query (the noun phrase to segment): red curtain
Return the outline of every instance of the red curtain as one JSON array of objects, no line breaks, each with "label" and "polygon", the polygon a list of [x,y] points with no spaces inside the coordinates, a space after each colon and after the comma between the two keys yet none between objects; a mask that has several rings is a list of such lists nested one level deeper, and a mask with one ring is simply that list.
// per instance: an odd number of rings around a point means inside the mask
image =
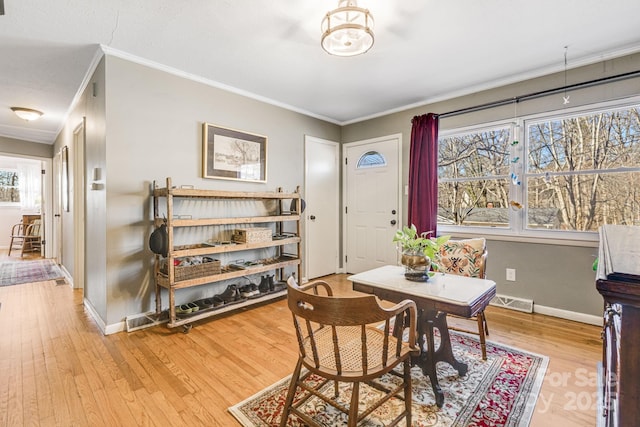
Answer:
[{"label": "red curtain", "polygon": [[437,198],[438,182],[437,176],[438,142],[438,130],[439,120],[436,114],[430,113],[422,116],[415,116],[412,120],[409,173],[408,218],[408,224],[415,224],[419,233],[431,231],[431,236],[436,236],[438,202]]}]

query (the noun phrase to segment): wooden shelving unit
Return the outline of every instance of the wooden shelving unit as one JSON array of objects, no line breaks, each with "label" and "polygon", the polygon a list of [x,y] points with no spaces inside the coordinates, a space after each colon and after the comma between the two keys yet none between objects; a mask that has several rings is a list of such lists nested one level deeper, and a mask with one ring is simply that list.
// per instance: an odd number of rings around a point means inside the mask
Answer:
[{"label": "wooden shelving unit", "polygon": [[[246,192],[177,188],[172,187],[171,178],[166,178],[166,187],[159,189],[154,181],[152,193],[154,217],[154,225],[158,227],[165,223],[167,227],[168,247],[167,257],[156,255],[154,274],[156,286],[156,313],[162,313],[161,289],[168,289],[169,317],[168,328],[183,326],[187,331],[192,322],[281,297],[286,295],[286,289],[188,316],[180,318],[176,316],[175,291],[182,289],[204,285],[266,272],[274,271],[278,280],[285,280],[285,268],[294,268],[299,279],[301,275],[301,261],[300,214],[284,208],[283,204],[285,200],[292,200],[297,207],[301,207],[299,189],[292,193],[284,193],[280,189],[276,192]],[[275,234],[283,234],[284,223],[294,223],[293,231],[289,231],[282,238],[252,243],[239,243],[215,246],[198,243],[178,246],[174,244],[174,232],[181,227],[231,226],[236,225],[240,228],[259,225],[275,226]],[[180,280],[176,280],[174,261],[178,258],[198,256],[208,256],[261,249],[275,248],[275,256],[270,259],[268,263],[239,270],[230,269],[223,265],[221,273]],[[262,216],[185,219],[176,217],[174,210],[175,199],[203,199],[234,202],[249,201],[276,201],[276,213]],[[160,213],[160,206],[164,199],[167,217]],[[160,270],[160,264],[165,257],[167,268],[165,273]],[[295,247],[293,253],[287,253],[285,248]]]}]

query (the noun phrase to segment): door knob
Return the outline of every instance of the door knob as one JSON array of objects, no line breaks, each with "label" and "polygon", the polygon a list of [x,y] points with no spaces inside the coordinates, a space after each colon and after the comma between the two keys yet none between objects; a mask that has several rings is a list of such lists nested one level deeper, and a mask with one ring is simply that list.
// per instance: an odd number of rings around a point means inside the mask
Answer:
[{"label": "door knob", "polygon": [[317,219],[316,218],[315,215],[310,215],[310,219],[313,220]]},{"label": "door knob", "polygon": [[397,223],[395,219],[393,220],[391,220],[390,223],[392,225],[396,225],[396,223]]}]

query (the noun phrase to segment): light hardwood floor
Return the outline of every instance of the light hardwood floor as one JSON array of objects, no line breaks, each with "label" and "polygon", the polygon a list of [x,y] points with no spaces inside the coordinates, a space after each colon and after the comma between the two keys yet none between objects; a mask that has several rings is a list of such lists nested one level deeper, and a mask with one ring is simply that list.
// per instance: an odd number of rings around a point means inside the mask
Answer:
[{"label": "light hardwood floor", "polygon": [[[239,425],[226,409],[289,374],[294,368],[297,348],[289,311],[284,300],[197,323],[187,335],[180,328],[170,329],[159,326],[135,332],[103,336],[82,306],[82,292],[51,281],[0,288],[0,426],[40,425],[45,426],[143,426],[147,425],[232,426]],[[601,356],[600,328],[536,314],[527,314],[490,307],[487,311],[491,340],[549,356],[550,362],[532,421],[531,426],[594,426],[596,414],[596,365]],[[352,292],[344,274],[326,278],[344,293]]]}]

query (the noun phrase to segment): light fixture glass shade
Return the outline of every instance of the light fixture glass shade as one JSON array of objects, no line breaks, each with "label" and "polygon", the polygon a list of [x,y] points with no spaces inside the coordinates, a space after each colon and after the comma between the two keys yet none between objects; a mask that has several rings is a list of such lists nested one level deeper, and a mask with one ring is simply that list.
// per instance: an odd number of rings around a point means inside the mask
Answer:
[{"label": "light fixture glass shade", "polygon": [[373,29],[374,21],[372,16],[368,9],[361,8],[357,6],[357,1],[353,0],[340,0],[338,6],[338,8],[327,13],[321,24],[322,34],[321,44],[324,50],[333,55],[340,56],[353,56],[365,53],[371,48],[374,42],[374,36]]},{"label": "light fixture glass shade", "polygon": [[20,118],[27,121],[32,121],[39,118],[44,114],[40,111],[36,110],[27,108],[17,107],[11,107],[11,110]]}]

